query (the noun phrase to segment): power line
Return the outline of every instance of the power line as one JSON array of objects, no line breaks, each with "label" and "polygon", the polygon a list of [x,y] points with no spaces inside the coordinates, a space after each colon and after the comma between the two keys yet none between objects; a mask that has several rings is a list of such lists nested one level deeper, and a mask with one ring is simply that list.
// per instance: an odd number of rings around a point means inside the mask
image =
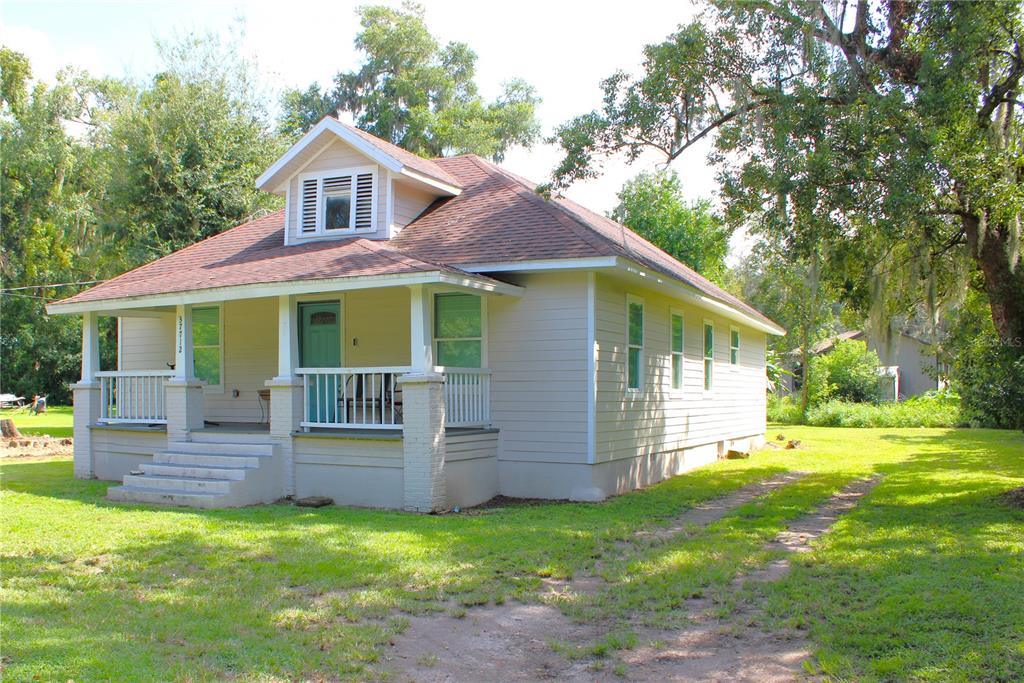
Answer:
[{"label": "power line", "polygon": [[9,292],[32,289],[53,288],[58,287],[73,286],[102,283],[106,280],[95,280],[93,281],[87,281],[63,283],[58,283],[34,285],[14,287],[5,288],[0,291]]}]

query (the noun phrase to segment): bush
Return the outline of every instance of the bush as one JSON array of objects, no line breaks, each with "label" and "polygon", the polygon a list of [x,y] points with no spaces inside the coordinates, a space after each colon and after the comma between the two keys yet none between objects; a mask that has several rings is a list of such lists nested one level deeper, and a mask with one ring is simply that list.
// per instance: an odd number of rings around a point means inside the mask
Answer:
[{"label": "bush", "polygon": [[993,332],[977,337],[961,347],[953,359],[950,370],[951,383],[963,397],[963,420],[968,426],[1014,429],[1024,429],[1024,356],[1007,344],[1001,344]]},{"label": "bush", "polygon": [[833,400],[810,408],[807,415],[806,424],[829,427],[879,427],[890,428],[913,427],[955,427],[962,423],[959,397],[951,392],[929,392],[924,395],[908,399],[904,402],[872,404]]},{"label": "bush", "polygon": [[785,396],[769,395],[767,403],[767,421],[784,424],[801,424],[803,420],[801,412],[798,403],[794,401],[793,396]]},{"label": "bush", "polygon": [[868,349],[865,342],[854,340],[842,340],[835,344],[831,351],[814,357],[810,362],[809,404],[813,406],[832,400],[855,402],[879,402],[882,394],[878,371],[880,362],[876,353]]}]

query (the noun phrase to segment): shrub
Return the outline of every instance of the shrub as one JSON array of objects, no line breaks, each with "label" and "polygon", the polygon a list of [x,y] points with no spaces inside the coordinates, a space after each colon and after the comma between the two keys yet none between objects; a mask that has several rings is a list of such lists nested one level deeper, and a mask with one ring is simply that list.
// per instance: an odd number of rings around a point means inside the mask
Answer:
[{"label": "shrub", "polygon": [[840,427],[880,427],[889,428],[912,427],[955,427],[962,423],[959,397],[951,392],[928,392],[927,394],[896,403],[871,404],[832,400],[808,409],[806,423],[815,426]]},{"label": "shrub", "polygon": [[881,398],[881,387],[877,370],[880,364],[877,354],[869,350],[864,342],[855,340],[842,340],[835,344],[831,351],[814,357],[810,362],[809,404],[814,406],[834,399],[853,402],[878,402]]},{"label": "shrub", "polygon": [[769,395],[767,405],[767,421],[784,424],[802,424],[803,418],[798,403],[794,401],[793,396],[785,396]]},{"label": "shrub", "polygon": [[992,332],[980,335],[959,348],[953,359],[950,370],[951,383],[963,397],[963,419],[966,424],[973,427],[989,427],[1013,429],[1024,429],[1024,356],[1007,344],[1000,343],[996,335]]}]

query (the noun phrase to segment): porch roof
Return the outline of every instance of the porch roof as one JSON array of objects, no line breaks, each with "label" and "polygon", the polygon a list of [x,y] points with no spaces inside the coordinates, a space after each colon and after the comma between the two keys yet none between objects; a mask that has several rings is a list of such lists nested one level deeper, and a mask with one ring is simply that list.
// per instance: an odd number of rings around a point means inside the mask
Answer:
[{"label": "porch roof", "polygon": [[49,306],[50,313],[67,313],[101,308],[107,302],[222,289],[261,284],[266,285],[334,280],[395,279],[394,284],[406,284],[407,276],[437,274],[435,280],[497,291],[516,288],[489,277],[466,272],[454,267],[417,258],[383,241],[353,238],[284,246],[283,235],[284,211],[278,211],[221,233],[152,262]]}]

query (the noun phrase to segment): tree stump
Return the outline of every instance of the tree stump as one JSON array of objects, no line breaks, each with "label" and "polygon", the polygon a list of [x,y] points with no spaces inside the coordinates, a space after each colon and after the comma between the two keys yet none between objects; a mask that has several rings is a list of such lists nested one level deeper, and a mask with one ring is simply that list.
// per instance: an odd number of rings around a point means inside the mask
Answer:
[{"label": "tree stump", "polygon": [[12,438],[19,438],[21,435],[13,421],[14,420],[8,418],[0,420],[0,433],[3,437]]}]

